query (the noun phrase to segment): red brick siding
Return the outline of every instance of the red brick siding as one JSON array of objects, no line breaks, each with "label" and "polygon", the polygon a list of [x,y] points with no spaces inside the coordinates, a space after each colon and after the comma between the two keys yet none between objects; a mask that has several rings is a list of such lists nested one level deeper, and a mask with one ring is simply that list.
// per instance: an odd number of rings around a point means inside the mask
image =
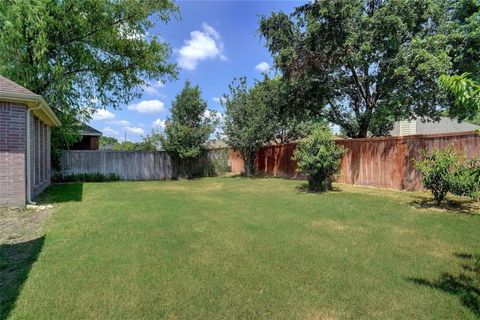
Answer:
[{"label": "red brick siding", "polygon": [[25,163],[25,125],[26,107],[22,105],[13,104],[5,102],[0,102],[0,206],[9,206],[24,205],[26,200]]}]

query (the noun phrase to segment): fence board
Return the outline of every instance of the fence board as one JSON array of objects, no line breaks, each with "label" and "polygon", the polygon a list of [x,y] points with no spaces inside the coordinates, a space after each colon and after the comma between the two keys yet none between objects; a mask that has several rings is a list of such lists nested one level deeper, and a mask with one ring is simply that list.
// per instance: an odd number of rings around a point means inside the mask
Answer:
[{"label": "fence board", "polygon": [[[421,176],[414,167],[413,160],[419,158],[421,151],[425,149],[442,148],[452,145],[459,151],[464,151],[471,158],[480,156],[480,136],[474,132],[465,132],[461,133],[426,135],[417,135],[401,137],[391,137],[356,139],[343,139],[334,141],[338,144],[345,146],[348,150],[342,160],[338,182],[413,191],[422,189]],[[297,144],[287,144],[285,145],[268,146],[259,150],[257,154],[257,170],[260,174],[277,177],[300,178],[305,178],[296,171],[296,163],[291,158]],[[243,172],[243,161],[237,152],[231,151],[229,155],[229,162],[233,172],[238,173]]]},{"label": "fence board", "polygon": [[[159,180],[177,178],[179,171],[179,165],[172,159],[168,153],[163,151],[155,152],[103,151],[73,150],[63,151],[60,160],[61,172],[56,172],[64,175],[90,173],[100,173],[106,175],[114,173],[119,176],[121,180]],[[192,173],[201,175],[207,166],[213,161],[224,162],[224,166],[228,167],[228,149],[218,149],[214,150],[209,150],[205,155],[188,165]]]}]

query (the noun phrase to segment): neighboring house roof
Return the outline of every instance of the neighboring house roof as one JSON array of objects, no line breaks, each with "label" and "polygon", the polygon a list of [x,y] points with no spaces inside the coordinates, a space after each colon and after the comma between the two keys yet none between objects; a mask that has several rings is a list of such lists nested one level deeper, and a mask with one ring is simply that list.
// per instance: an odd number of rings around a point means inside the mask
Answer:
[{"label": "neighboring house roof", "polygon": [[28,107],[32,109],[33,113],[45,123],[50,126],[57,127],[61,124],[59,120],[53,111],[48,105],[42,96],[35,94],[26,88],[0,75],[0,101],[5,101],[24,104]]},{"label": "neighboring house roof", "polygon": [[400,136],[420,134],[434,134],[451,133],[471,131],[475,130],[480,129],[480,126],[472,124],[465,122],[459,122],[456,120],[445,117],[441,117],[439,121],[428,121],[424,119],[418,118],[416,120],[408,121],[399,121],[395,122],[394,127],[391,133],[392,136]]},{"label": "neighboring house roof", "polygon": [[218,140],[219,139],[214,139],[216,140],[211,140],[207,141],[206,145],[208,149],[219,149],[228,148],[228,146],[226,142],[222,139]]},{"label": "neighboring house roof", "polygon": [[104,134],[100,131],[86,124],[83,124],[83,128],[81,132],[82,135],[85,136],[99,136],[99,137],[103,135]]}]

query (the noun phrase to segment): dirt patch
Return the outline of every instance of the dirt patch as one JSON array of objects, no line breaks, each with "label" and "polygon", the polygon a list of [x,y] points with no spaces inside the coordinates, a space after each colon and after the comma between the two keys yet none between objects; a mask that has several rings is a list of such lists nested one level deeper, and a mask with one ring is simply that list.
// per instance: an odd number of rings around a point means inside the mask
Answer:
[{"label": "dirt patch", "polygon": [[27,209],[19,208],[0,208],[0,244],[12,244],[24,242],[43,236],[45,223],[47,223],[53,212],[53,208],[48,206],[36,206]]}]

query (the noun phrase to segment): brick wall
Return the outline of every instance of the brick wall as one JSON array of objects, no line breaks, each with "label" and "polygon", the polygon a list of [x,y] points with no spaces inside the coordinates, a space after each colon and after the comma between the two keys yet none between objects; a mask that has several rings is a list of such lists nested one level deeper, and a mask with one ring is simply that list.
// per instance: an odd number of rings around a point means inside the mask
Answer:
[{"label": "brick wall", "polygon": [[30,153],[31,169],[30,175],[31,177],[31,191],[32,197],[39,194],[42,191],[50,184],[51,172],[50,167],[50,141],[51,129],[47,126],[38,118],[32,114],[30,126],[30,141],[31,145],[30,147],[31,155]]},{"label": "brick wall", "polygon": [[22,105],[13,104],[5,102],[0,102],[0,206],[11,206],[24,205],[26,200],[25,161],[25,125],[26,107]]}]

